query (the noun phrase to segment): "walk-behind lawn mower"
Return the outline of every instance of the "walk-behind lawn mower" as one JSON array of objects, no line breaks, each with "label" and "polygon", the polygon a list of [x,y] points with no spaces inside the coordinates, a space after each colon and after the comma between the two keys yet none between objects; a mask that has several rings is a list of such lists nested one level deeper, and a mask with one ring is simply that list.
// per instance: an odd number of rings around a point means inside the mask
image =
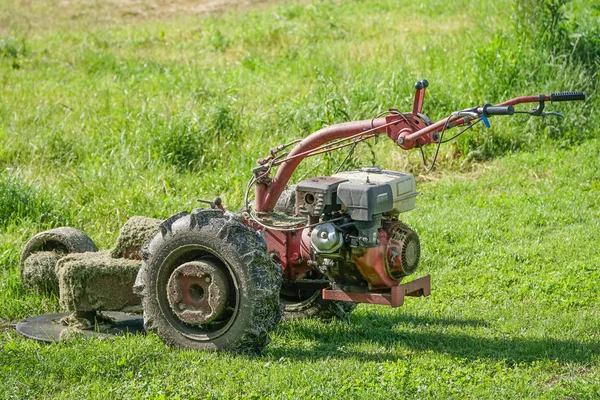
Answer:
[{"label": "walk-behind lawn mower", "polygon": [[[560,115],[544,112],[545,102],[585,100],[585,93],[574,92],[518,97],[493,106],[489,104],[458,111],[435,123],[421,111],[428,82],[424,80],[417,83],[412,112],[402,113],[394,108],[372,119],[329,126],[301,139],[273,148],[268,156],[259,160],[246,189],[245,208],[239,212],[227,211],[219,198],[207,202],[209,206],[179,213],[163,220],[135,216],[122,228],[114,249],[98,252],[94,242],[84,233],[73,228],[60,228],[40,233],[28,241],[21,256],[21,274],[24,285],[41,293],[58,293],[64,313],[27,318],[18,324],[17,330],[25,336],[45,341],[54,341],[75,335],[102,335],[121,331],[152,330],[168,344],[204,350],[260,351],[269,341],[269,334],[282,318],[311,317],[325,319],[346,316],[359,302],[400,307],[408,296],[429,296],[430,280],[428,275],[402,284],[403,279],[416,271],[420,258],[420,241],[417,234],[398,219],[400,214],[414,209],[417,193],[413,175],[372,166],[304,180],[288,186],[291,175],[303,159],[347,147],[351,151],[361,142],[384,134],[404,151],[436,144],[434,163],[441,144],[450,141],[480,121],[489,127],[489,117],[525,113],[533,116]],[[538,103],[531,111],[517,111],[512,107],[522,103]],[[446,136],[448,130],[462,127],[451,139]]]}]

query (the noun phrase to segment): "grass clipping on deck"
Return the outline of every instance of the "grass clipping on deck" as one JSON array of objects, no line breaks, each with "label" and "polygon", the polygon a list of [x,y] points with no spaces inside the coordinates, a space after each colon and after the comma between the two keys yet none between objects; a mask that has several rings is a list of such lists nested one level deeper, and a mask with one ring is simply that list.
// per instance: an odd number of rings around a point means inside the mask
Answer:
[{"label": "grass clipping on deck", "polygon": [[56,271],[57,264],[63,255],[52,251],[43,251],[31,255],[25,260],[21,278],[24,286],[29,289],[34,290],[41,294],[47,295],[59,293],[59,288]]},{"label": "grass clipping on deck", "polygon": [[162,220],[139,216],[136,216],[129,219],[121,229],[114,248],[110,252],[111,257],[116,258],[140,259],[138,252],[145,243],[147,241],[155,235]]},{"label": "grass clipping on deck", "polygon": [[60,304],[63,309],[70,311],[128,310],[140,305],[140,300],[133,292],[133,285],[142,261],[110,257],[110,251],[100,251],[102,252],[72,254],[62,258],[57,266],[60,296]]},{"label": "grass clipping on deck", "polygon": [[138,272],[141,266],[141,262],[138,253],[141,248],[157,231],[161,220],[138,216],[130,218],[121,229],[113,249],[94,253],[71,254],[60,260],[56,268],[59,285],[61,308],[70,311],[118,311],[137,310],[140,306],[140,298],[133,293],[133,286]]}]

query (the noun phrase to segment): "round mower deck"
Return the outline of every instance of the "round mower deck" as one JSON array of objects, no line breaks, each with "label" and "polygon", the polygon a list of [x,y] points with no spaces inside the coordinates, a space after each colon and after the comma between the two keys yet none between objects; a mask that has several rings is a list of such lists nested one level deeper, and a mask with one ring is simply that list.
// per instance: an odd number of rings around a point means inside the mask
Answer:
[{"label": "round mower deck", "polygon": [[59,341],[74,337],[97,338],[103,338],[123,335],[144,333],[143,318],[137,315],[120,312],[101,312],[95,319],[96,322],[88,328],[81,329],[62,322],[72,314],[64,313],[48,314],[26,318],[16,324],[16,329],[18,333],[27,338],[47,343],[59,342]]}]

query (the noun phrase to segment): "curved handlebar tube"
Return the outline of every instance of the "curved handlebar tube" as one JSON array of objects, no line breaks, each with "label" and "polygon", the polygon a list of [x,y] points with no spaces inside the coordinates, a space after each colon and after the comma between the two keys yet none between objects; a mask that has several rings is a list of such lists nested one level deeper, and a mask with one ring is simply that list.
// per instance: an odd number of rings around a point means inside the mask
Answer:
[{"label": "curved handlebar tube", "polygon": [[372,120],[354,121],[330,126],[315,132],[308,136],[295,146],[287,156],[290,160],[283,162],[272,181],[268,185],[268,189],[259,184],[256,188],[263,191],[262,193],[256,193],[256,210],[260,212],[267,212],[273,209],[290,178],[292,174],[300,163],[306,157],[301,157],[291,158],[296,155],[307,152],[329,142],[356,134],[375,128],[375,133],[386,133],[386,128],[381,126],[386,124],[385,118],[379,118]]}]

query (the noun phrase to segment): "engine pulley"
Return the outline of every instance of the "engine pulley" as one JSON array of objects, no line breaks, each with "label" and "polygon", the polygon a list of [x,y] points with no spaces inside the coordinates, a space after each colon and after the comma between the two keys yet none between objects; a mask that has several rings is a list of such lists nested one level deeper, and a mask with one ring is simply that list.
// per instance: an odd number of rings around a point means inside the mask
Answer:
[{"label": "engine pulley", "polygon": [[311,243],[316,252],[323,253],[332,253],[337,251],[343,244],[343,235],[336,230],[335,226],[331,223],[323,223],[314,228],[311,234]]}]

